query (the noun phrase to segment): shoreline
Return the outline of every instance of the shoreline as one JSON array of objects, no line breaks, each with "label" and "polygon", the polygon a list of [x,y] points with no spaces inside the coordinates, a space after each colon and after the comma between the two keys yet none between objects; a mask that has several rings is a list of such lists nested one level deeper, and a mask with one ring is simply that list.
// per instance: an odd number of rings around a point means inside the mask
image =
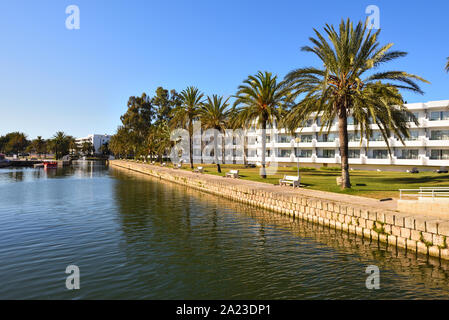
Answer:
[{"label": "shoreline", "polygon": [[122,160],[112,160],[108,162],[111,167],[135,171],[236,201],[245,203],[296,218],[312,222],[372,240],[377,241],[413,252],[443,259],[449,260],[448,242],[445,238],[449,236],[449,219],[394,211],[390,203],[382,203],[374,199],[357,196],[336,194],[328,192],[276,186],[260,182],[228,178],[212,175],[196,173],[184,170],[162,167],[154,165]]}]

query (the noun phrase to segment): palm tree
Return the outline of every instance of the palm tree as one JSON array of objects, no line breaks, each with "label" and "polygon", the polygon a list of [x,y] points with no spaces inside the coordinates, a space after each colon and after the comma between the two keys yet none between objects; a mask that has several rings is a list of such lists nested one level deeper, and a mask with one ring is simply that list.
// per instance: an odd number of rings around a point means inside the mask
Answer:
[{"label": "palm tree", "polygon": [[446,65],[445,68],[446,72],[449,72],[449,57],[446,59],[448,60]]},{"label": "palm tree", "polygon": [[236,120],[239,125],[246,127],[250,126],[256,120],[258,125],[262,130],[262,161],[261,177],[266,178],[265,164],[266,152],[266,132],[267,124],[273,124],[274,119],[280,121],[282,110],[285,105],[287,96],[289,89],[281,82],[277,83],[277,76],[273,76],[270,72],[263,72],[259,71],[256,75],[250,76],[238,87],[238,91],[235,97],[234,107],[240,106],[237,110],[238,114]]},{"label": "palm tree", "polygon": [[202,128],[207,129],[214,129],[214,154],[215,160],[217,167],[217,171],[221,174],[221,169],[220,164],[218,158],[218,131],[223,135],[222,142],[222,161],[224,164],[224,152],[225,132],[228,123],[230,112],[229,107],[228,98],[223,101],[223,97],[221,96],[213,95],[212,97],[208,96],[206,102],[202,104],[202,106],[199,111],[200,118],[201,120]]},{"label": "palm tree", "polygon": [[173,110],[173,117],[171,123],[171,127],[174,128],[178,126],[185,128],[187,127],[188,132],[189,136],[189,154],[191,169],[193,169],[193,121],[197,119],[198,115],[199,109],[202,103],[202,99],[204,95],[195,87],[189,87],[181,92],[182,104],[174,109]]},{"label": "palm tree", "polygon": [[51,141],[51,149],[55,152],[55,156],[56,160],[60,159],[60,158],[68,153],[69,149],[69,136],[68,136],[63,132],[58,130]]},{"label": "palm tree", "polygon": [[303,47],[302,51],[314,53],[322,62],[323,68],[310,67],[293,70],[286,76],[286,80],[292,91],[291,100],[295,99],[300,95],[303,99],[298,103],[294,104],[286,121],[291,131],[299,127],[312,116],[317,117],[321,114],[322,127],[329,131],[334,119],[338,117],[342,179],[342,188],[351,188],[348,166],[348,144],[347,117],[351,116],[359,123],[362,139],[364,134],[370,137],[371,131],[370,122],[377,124],[389,149],[388,139],[392,132],[396,133],[403,143],[402,136],[409,137],[407,118],[412,118],[416,123],[416,119],[403,105],[403,98],[398,90],[403,89],[419,93],[423,93],[415,81],[427,81],[418,76],[401,71],[386,71],[374,72],[374,70],[385,63],[400,57],[406,56],[407,52],[391,51],[392,43],[380,47],[378,40],[380,29],[373,34],[362,21],[354,28],[349,19],[345,23],[343,19],[337,32],[333,26],[326,25],[324,29],[329,41],[315,29],[316,38],[309,38],[313,45]]}]

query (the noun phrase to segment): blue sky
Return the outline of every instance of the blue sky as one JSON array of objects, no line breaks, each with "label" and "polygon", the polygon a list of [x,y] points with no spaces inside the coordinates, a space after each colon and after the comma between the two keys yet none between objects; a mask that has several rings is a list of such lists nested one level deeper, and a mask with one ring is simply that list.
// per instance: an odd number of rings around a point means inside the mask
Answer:
[{"label": "blue sky", "polygon": [[[146,92],[152,95],[158,86],[179,91],[192,84],[208,94],[232,95],[243,79],[259,70],[268,70],[282,77],[292,69],[309,65],[320,66],[313,55],[299,51],[302,46],[308,44],[314,28],[322,29],[325,23],[338,24],[342,18],[350,18],[356,21],[366,19],[365,8],[372,3],[380,8],[381,43],[392,42],[396,45],[392,48],[409,52],[407,57],[390,64],[387,68],[403,70],[420,75],[430,81],[431,85],[423,84],[424,96],[404,92],[405,100],[412,102],[449,99],[449,74],[444,72],[444,65],[449,52],[447,29],[447,16],[449,4],[446,0],[418,1],[317,1],[207,0],[176,1],[98,0],[2,0],[0,4],[0,71],[0,134],[18,130],[27,133],[31,139],[39,135],[49,139],[58,129],[75,136],[82,136],[92,133],[113,133],[120,123],[119,116],[125,112],[128,97]],[[80,30],[69,30],[65,28],[66,7],[73,4],[80,8]]]}]

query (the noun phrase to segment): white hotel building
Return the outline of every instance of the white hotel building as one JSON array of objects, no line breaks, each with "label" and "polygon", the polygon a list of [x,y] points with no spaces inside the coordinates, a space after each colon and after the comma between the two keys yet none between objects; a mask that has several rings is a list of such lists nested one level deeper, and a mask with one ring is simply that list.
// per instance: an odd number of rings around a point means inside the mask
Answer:
[{"label": "white hotel building", "polygon": [[[389,142],[392,153],[390,157],[387,146],[377,126],[372,124],[373,134],[369,139],[364,138],[360,141],[360,133],[355,134],[355,126],[352,118],[348,118],[349,148],[349,163],[352,168],[366,169],[379,167],[395,169],[418,166],[436,167],[449,166],[449,100],[425,102],[405,105],[419,120],[419,126],[410,121],[410,129],[411,137],[405,141],[405,146],[394,136],[389,137]],[[337,122],[336,120],[329,133],[320,134],[320,116],[316,121],[310,118],[306,127],[297,129],[294,135],[289,134],[285,129],[271,128],[267,131],[267,162],[277,162],[279,166],[299,163],[304,166],[311,166],[336,165],[341,163]],[[225,163],[242,163],[244,159],[243,152],[245,152],[248,163],[260,164],[262,147],[261,142],[261,131],[253,127],[247,130],[245,148],[237,137],[227,137],[225,149]],[[202,161],[206,163],[213,162],[214,156],[201,155],[201,133],[196,132],[194,139],[194,162],[198,163]],[[219,152],[218,157],[221,163],[222,158],[221,149],[222,142],[218,142]],[[210,141],[210,135],[203,135],[203,141]],[[183,153],[183,158],[188,162],[188,151]]]},{"label": "white hotel building", "polygon": [[104,144],[109,143],[111,136],[106,134],[90,134],[88,136],[76,139],[76,142],[79,147],[82,147],[83,143],[87,142],[91,143],[95,150],[94,153],[100,153],[100,149]]}]

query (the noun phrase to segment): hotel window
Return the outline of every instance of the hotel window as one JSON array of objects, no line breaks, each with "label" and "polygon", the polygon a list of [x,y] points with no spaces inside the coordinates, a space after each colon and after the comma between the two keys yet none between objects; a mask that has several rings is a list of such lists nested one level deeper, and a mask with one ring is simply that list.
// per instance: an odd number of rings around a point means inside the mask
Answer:
[{"label": "hotel window", "polygon": [[324,134],[318,135],[318,141],[321,142],[334,142],[336,137],[337,136],[333,133],[329,133],[331,134]]},{"label": "hotel window", "polygon": [[417,130],[410,130],[410,137],[408,138],[404,138],[404,140],[411,141],[415,141],[419,139],[419,131]]},{"label": "hotel window", "polygon": [[435,160],[449,160],[449,149],[445,150],[431,150],[431,152],[430,159]]},{"label": "hotel window", "polygon": [[256,150],[248,150],[248,157],[256,157]]},{"label": "hotel window", "polygon": [[431,135],[430,140],[449,140],[449,130],[433,130],[432,132],[431,130]]},{"label": "hotel window", "polygon": [[322,153],[322,157],[325,158],[334,158],[335,156],[335,150],[329,149],[323,149]]},{"label": "hotel window", "polygon": [[308,119],[306,122],[305,120],[304,127],[311,127],[314,121],[312,120],[314,119]]},{"label": "hotel window", "polygon": [[348,156],[351,160],[352,159],[360,158],[360,150],[354,149],[349,149],[348,152]]},{"label": "hotel window", "polygon": [[288,135],[280,134],[282,135],[278,135],[278,143],[290,143],[292,139],[293,138],[289,135]]},{"label": "hotel window", "polygon": [[358,121],[351,116],[347,118],[347,124],[350,125],[358,125]]},{"label": "hotel window", "polygon": [[303,143],[311,143],[313,139],[313,135],[300,135],[299,138],[300,140],[299,141]]},{"label": "hotel window", "polygon": [[296,156],[300,158],[311,158],[312,156],[312,150],[296,149]]},{"label": "hotel window", "polygon": [[348,141],[351,142],[360,142],[361,138],[361,137],[360,133],[354,134],[356,133],[348,133]]},{"label": "hotel window", "polygon": [[360,158],[360,150],[354,149],[349,149],[348,152],[348,157],[351,158]]},{"label": "hotel window", "polygon": [[403,149],[399,158],[400,159],[418,159],[419,150],[415,149]]},{"label": "hotel window", "polygon": [[387,159],[388,157],[388,150],[373,150],[373,158],[376,159]]},{"label": "hotel window", "polygon": [[409,122],[414,122],[414,120],[412,116],[413,115],[417,120],[419,117],[419,112],[412,112],[411,114],[409,113],[405,113],[406,121]]},{"label": "hotel window", "polygon": [[380,131],[377,131],[373,132],[370,138],[370,141],[384,141],[384,139],[382,133]]},{"label": "hotel window", "polygon": [[292,150],[281,149],[279,150],[278,151],[278,157],[290,157],[291,151]]},{"label": "hotel window", "polygon": [[449,120],[449,111],[435,111],[430,113],[430,117],[429,120],[431,121],[448,120]]}]

